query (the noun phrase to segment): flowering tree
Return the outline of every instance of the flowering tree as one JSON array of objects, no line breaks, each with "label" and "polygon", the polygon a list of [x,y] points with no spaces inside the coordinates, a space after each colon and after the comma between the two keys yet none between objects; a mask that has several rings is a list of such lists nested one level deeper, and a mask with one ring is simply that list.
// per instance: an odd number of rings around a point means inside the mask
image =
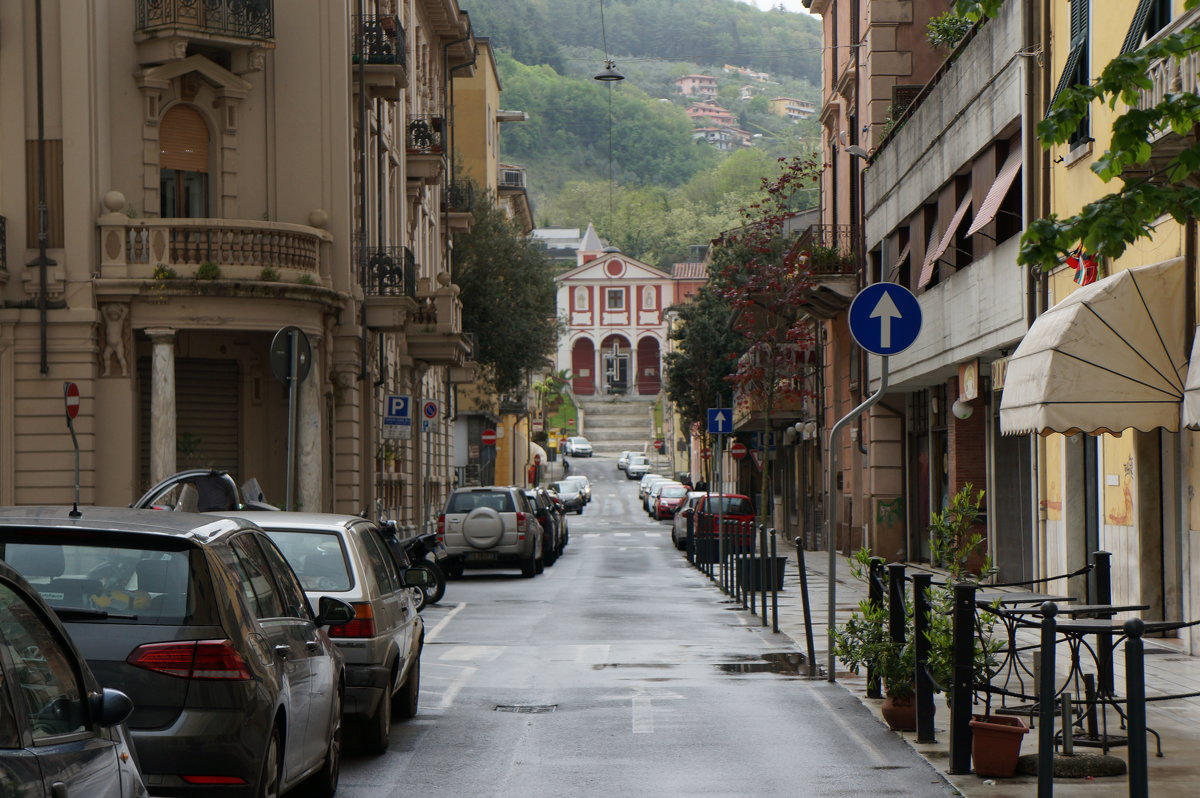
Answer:
[{"label": "flowering tree", "polygon": [[[813,203],[820,165],[808,156],[780,159],[781,171],[777,177],[763,182],[762,198],[741,210],[742,226],[725,233],[714,241],[713,278],[715,289],[727,300],[733,311],[733,327],[741,336],[744,349],[730,378],[741,401],[763,408],[764,430],[771,432],[773,411],[782,397],[795,398],[804,393],[802,368],[814,340],[814,327],[803,310],[804,296],[814,288],[813,275],[827,254],[809,240],[787,236],[787,224],[800,209]],[[770,482],[770,460],[764,459],[760,514],[764,519]]]}]

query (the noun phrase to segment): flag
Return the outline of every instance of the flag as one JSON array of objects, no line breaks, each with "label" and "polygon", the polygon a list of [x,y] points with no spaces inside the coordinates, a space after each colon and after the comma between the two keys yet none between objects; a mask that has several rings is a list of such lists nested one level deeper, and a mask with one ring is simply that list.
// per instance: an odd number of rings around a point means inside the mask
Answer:
[{"label": "flag", "polygon": [[1098,278],[1098,262],[1097,258],[1084,252],[1081,246],[1069,253],[1065,260],[1065,264],[1075,270],[1076,274],[1073,279],[1076,284],[1083,286],[1096,282]]}]

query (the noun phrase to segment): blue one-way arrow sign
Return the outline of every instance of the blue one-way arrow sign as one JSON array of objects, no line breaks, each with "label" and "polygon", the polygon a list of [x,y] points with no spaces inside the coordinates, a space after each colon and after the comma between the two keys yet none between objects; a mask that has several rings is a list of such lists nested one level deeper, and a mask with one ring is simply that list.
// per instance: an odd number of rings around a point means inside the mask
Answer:
[{"label": "blue one-way arrow sign", "polygon": [[916,298],[907,288],[895,283],[883,282],[869,285],[857,294],[849,309],[849,325],[852,336],[861,347],[876,355],[893,355],[905,350],[914,342],[921,328],[922,318],[920,306]]},{"label": "blue one-way arrow sign", "polygon": [[709,408],[707,417],[708,419],[708,426],[707,431],[711,434],[723,434],[732,432],[732,410],[728,408]]}]

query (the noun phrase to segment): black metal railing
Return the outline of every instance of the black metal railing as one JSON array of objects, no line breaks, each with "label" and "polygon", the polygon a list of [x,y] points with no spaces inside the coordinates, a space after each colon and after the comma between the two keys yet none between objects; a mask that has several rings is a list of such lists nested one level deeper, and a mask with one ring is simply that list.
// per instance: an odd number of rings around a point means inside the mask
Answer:
[{"label": "black metal railing", "polygon": [[416,262],[412,251],[406,247],[398,246],[378,246],[368,248],[365,253],[366,257],[365,264],[367,275],[367,295],[372,296],[416,297]]},{"label": "black metal railing", "polygon": [[441,116],[427,115],[419,115],[410,119],[406,132],[406,149],[410,152],[430,154],[438,154],[443,152],[444,138],[444,120]]},{"label": "black metal railing", "polygon": [[812,225],[798,236],[794,251],[807,259],[808,270],[812,274],[854,274],[859,267],[858,250],[858,228],[853,225]]},{"label": "black metal railing", "polygon": [[471,211],[475,205],[475,197],[474,184],[467,182],[452,182],[447,185],[444,204],[447,211]]},{"label": "black metal railing", "polygon": [[6,222],[6,217],[0,215],[0,270],[7,271],[7,245]]},{"label": "black metal railing", "polygon": [[273,22],[273,0],[136,0],[136,27],[138,31],[147,32],[173,27],[232,36],[240,38],[266,41],[274,39]]},{"label": "black metal railing", "polygon": [[352,38],[353,63],[357,64],[365,59],[365,64],[406,66],[406,46],[404,29],[395,15],[364,15],[361,19],[361,28],[359,18],[355,16]]}]

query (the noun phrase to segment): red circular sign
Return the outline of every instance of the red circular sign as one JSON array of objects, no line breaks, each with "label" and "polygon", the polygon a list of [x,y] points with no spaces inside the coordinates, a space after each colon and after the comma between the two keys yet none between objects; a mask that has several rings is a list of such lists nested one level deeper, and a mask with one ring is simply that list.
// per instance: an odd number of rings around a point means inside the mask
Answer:
[{"label": "red circular sign", "polygon": [[747,448],[744,443],[734,442],[730,447],[730,455],[735,459],[743,459],[747,453]]},{"label": "red circular sign", "polygon": [[657,448],[661,448],[664,444],[663,440],[657,438],[654,442],[654,446]]},{"label": "red circular sign", "polygon": [[80,397],[78,386],[72,382],[64,382],[64,398],[67,417],[73,419],[77,417],[79,411]]},{"label": "red circular sign", "polygon": [[482,444],[490,446],[495,445],[497,439],[497,435],[495,429],[485,429],[480,436]]},{"label": "red circular sign", "polygon": [[710,448],[703,448],[700,452],[700,456],[704,459],[710,459],[712,453]]}]

